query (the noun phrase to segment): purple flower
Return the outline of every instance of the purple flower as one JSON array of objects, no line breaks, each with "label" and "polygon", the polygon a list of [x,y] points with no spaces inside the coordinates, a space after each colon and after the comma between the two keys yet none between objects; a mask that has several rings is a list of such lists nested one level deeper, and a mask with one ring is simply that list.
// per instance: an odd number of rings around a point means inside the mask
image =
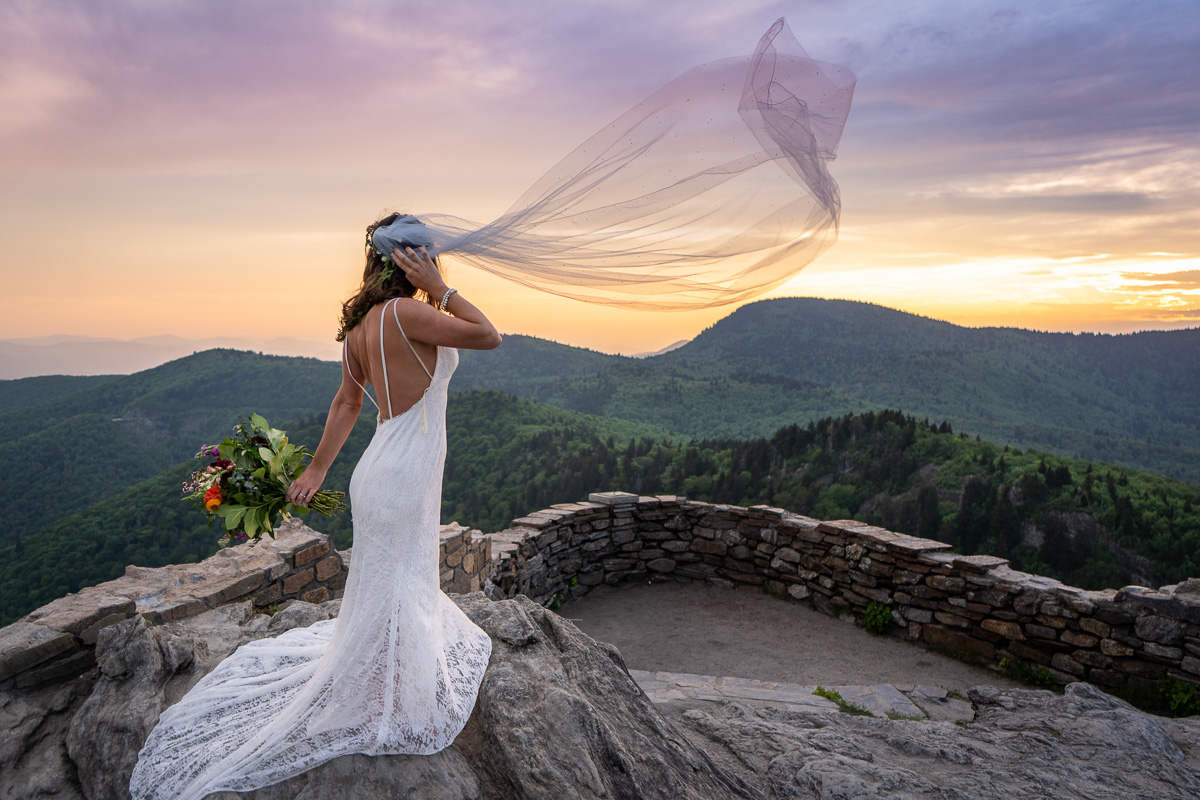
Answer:
[{"label": "purple flower", "polygon": [[207,450],[207,455],[213,457],[219,456],[219,446],[213,446]]}]

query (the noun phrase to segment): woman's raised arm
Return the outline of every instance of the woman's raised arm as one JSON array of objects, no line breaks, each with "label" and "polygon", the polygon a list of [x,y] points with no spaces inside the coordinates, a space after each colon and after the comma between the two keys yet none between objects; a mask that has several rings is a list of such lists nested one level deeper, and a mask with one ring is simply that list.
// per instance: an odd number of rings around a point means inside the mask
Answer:
[{"label": "woman's raised arm", "polygon": [[[428,304],[415,301],[397,303],[404,316],[404,327],[407,334],[413,338],[426,343],[464,349],[485,350],[494,349],[500,345],[501,337],[494,326],[480,310],[456,291],[448,296],[445,309],[450,315],[442,314]],[[413,285],[440,301],[449,290],[436,266],[423,248],[416,250],[407,247],[407,252],[393,250],[391,255]]]}]

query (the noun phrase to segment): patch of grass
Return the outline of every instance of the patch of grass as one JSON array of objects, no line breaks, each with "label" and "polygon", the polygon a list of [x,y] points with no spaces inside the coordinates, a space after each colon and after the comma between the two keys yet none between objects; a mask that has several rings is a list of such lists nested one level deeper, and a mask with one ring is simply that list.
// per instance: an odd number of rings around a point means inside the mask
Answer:
[{"label": "patch of grass", "polygon": [[547,608],[551,610],[556,610],[565,603],[565,597],[560,593],[556,593],[546,605]]},{"label": "patch of grass", "polygon": [[969,698],[960,692],[956,690],[950,690],[946,693],[948,697],[953,698],[960,700],[964,702],[970,702]]},{"label": "patch of grass", "polygon": [[906,715],[895,711],[887,711],[886,716],[892,720],[917,721],[924,721],[924,718],[919,716]]},{"label": "patch of grass", "polygon": [[836,704],[843,713],[859,716],[874,716],[870,711],[863,706],[846,701],[836,690],[828,690],[818,685],[812,694],[830,700]]}]

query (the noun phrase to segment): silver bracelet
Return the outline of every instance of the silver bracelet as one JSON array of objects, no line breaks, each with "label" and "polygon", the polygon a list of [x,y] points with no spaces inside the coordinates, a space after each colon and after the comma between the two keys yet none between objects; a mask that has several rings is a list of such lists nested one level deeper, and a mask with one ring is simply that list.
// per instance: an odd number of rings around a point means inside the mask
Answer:
[{"label": "silver bracelet", "polygon": [[446,292],[438,306],[439,310],[444,311],[449,298],[453,294],[457,292],[457,289],[452,288],[448,288]]}]

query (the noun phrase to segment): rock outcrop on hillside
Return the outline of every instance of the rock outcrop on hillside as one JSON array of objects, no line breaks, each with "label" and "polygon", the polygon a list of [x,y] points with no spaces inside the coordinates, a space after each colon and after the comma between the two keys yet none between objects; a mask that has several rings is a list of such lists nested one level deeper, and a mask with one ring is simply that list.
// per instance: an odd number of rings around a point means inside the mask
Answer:
[{"label": "rock outcrop on hillside", "polygon": [[[735,777],[729,776],[663,718],[632,679],[615,647],[592,640],[567,620],[523,597],[497,602],[478,592],[453,596],[462,609],[493,638],[493,652],[474,713],[452,746],[432,756],[342,757],[283,783],[251,793],[220,795],[235,798],[341,797],[506,800],[510,798],[757,798],[761,796]],[[0,797],[123,798],[139,750],[161,712],[241,643],[329,617],[338,608],[335,600],[323,607],[298,602],[273,617],[253,614],[250,602],[231,604],[182,621],[148,627],[140,615],[103,629],[96,646],[97,674],[84,676],[52,696],[29,692],[0,699],[0,714],[19,725],[2,752]]]},{"label": "rock outcrop on hillside", "polygon": [[[524,597],[496,602],[479,592],[451,596],[493,639],[493,654],[472,718],[452,746],[432,756],[344,757],[257,793],[213,795],[214,800],[357,797],[366,800],[399,797],[445,800],[696,798],[792,798],[1009,800],[1013,797],[1188,798],[1200,797],[1200,719],[1168,720],[1148,715],[1085,684],[1071,684],[1063,696],[1045,691],[972,689],[975,718],[965,723],[896,720],[780,709],[739,702],[671,701],[655,706],[630,676],[617,649],[586,636],[574,624]],[[183,620],[151,626],[139,615],[102,629],[96,648],[97,669],[66,683],[0,693],[0,798],[122,798],[139,749],[161,712],[241,643],[337,615],[339,600],[317,606],[297,601],[274,616],[254,614],[250,602],[229,604]]]}]

